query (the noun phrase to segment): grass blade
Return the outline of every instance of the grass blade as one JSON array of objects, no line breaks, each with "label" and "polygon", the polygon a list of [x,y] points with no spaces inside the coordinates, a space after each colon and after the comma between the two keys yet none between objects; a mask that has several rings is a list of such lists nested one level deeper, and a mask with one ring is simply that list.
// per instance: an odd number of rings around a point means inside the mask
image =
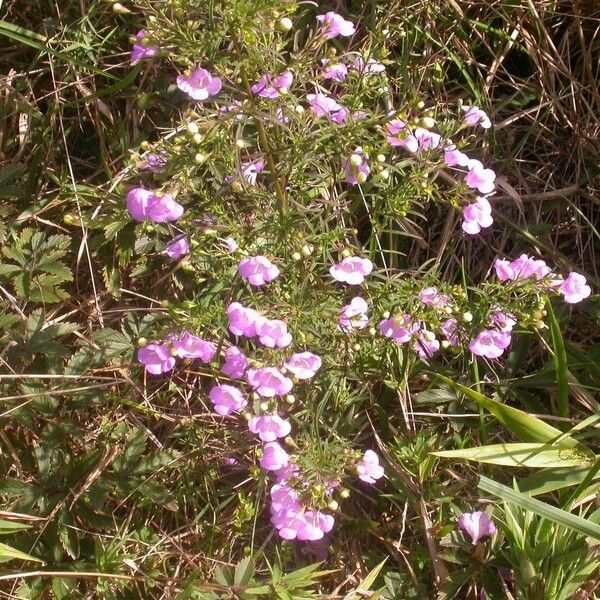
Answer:
[{"label": "grass blade", "polygon": [[548,319],[552,338],[553,350],[553,355],[556,377],[556,383],[558,407],[558,414],[562,417],[569,417],[569,378],[566,349],[560,327],[550,303],[548,301],[547,306]]}]

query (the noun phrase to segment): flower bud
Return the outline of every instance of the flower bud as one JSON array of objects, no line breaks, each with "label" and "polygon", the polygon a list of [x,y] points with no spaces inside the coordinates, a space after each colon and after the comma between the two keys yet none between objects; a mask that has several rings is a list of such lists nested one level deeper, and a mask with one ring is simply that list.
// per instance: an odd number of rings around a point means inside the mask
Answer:
[{"label": "flower bud", "polygon": [[301,114],[305,112],[305,108],[303,106],[299,105],[297,105],[294,110],[295,110],[296,113]]},{"label": "flower bud", "polygon": [[464,312],[462,315],[462,320],[466,323],[470,323],[473,319],[473,317],[472,313],[468,312]]},{"label": "flower bud", "polygon": [[292,447],[295,447],[296,445],[292,437],[291,436],[287,436],[284,440],[285,444]]},{"label": "flower bud", "polygon": [[303,255],[308,257],[309,256],[312,254],[313,250],[310,246],[306,245],[304,245],[301,249],[301,251]]},{"label": "flower bud", "polygon": [[113,11],[119,14],[128,14],[132,12],[124,6],[124,5],[119,2],[115,2],[112,6]]},{"label": "flower bud", "polygon": [[367,178],[367,175],[363,172],[358,172],[356,175],[356,181],[357,179],[358,183],[362,183],[366,182]]},{"label": "flower bud", "polygon": [[196,122],[189,122],[186,127],[187,131],[191,134],[195,134],[199,133],[199,128]]},{"label": "flower bud", "polygon": [[363,162],[363,157],[358,154],[352,154],[350,157],[349,161],[351,165],[355,167],[359,167]]},{"label": "flower bud", "polygon": [[436,339],[435,335],[433,332],[429,331],[425,331],[423,334],[423,336],[427,341],[432,342]]},{"label": "flower bud", "polygon": [[261,402],[259,406],[259,407],[261,411],[266,412],[269,408],[269,404],[266,402]]},{"label": "flower bud", "polygon": [[423,117],[420,122],[423,127],[430,129],[434,127],[436,123],[434,119],[431,117]]},{"label": "flower bud", "polygon": [[442,349],[448,349],[450,346],[450,342],[447,340],[442,340],[440,346],[441,344]]},{"label": "flower bud", "polygon": [[235,180],[234,180],[231,185],[232,189],[237,192],[243,191],[242,190],[243,188],[241,183],[239,181]]},{"label": "flower bud", "polygon": [[347,258],[351,256],[351,254],[350,250],[346,249],[345,248],[342,252],[342,256],[343,258]]},{"label": "flower bud", "polygon": [[236,147],[242,149],[246,147],[246,142],[242,139],[237,139],[235,143]]},{"label": "flower bud", "polygon": [[389,311],[385,311],[383,314],[383,318],[385,319],[389,319],[390,315],[390,312]]},{"label": "flower bud", "polygon": [[383,169],[380,174],[380,177],[385,180],[389,179],[390,175],[390,173],[388,169]]},{"label": "flower bud", "polygon": [[293,23],[291,19],[287,17],[282,17],[284,18],[279,19],[276,24],[276,28],[280,31],[285,32],[287,32],[291,30],[293,26]]},{"label": "flower bud", "polygon": [[290,394],[288,394],[285,398],[286,403],[290,405],[292,405],[295,401],[296,400],[294,395]]},{"label": "flower bud", "polygon": [[195,271],[195,268],[193,264],[188,261],[184,261],[181,263],[181,267],[184,272],[190,273]]},{"label": "flower bud", "polygon": [[146,150],[150,147],[150,143],[146,140],[145,140],[141,142],[140,147],[142,150]]},{"label": "flower bud", "polygon": [[339,507],[339,503],[335,500],[331,500],[328,505],[329,510],[334,511],[336,511]]},{"label": "flower bud", "polygon": [[255,392],[253,392],[251,396],[252,400],[255,401],[259,400],[260,398],[260,396]]},{"label": "flower bud", "polygon": [[382,163],[384,163],[386,160],[386,156],[383,154],[378,154],[376,157],[377,162]]},{"label": "flower bud", "polygon": [[202,134],[198,133],[197,133],[193,135],[193,140],[195,144],[199,144],[202,143],[203,139],[203,138]]},{"label": "flower bud", "polygon": [[340,491],[340,497],[344,499],[348,498],[350,495],[350,490],[349,490],[345,488]]},{"label": "flower bud", "polygon": [[194,158],[194,159],[197,164],[201,164],[205,161],[206,157],[205,155],[201,153],[197,153]]},{"label": "flower bud", "polygon": [[360,344],[359,343],[355,343],[352,347],[355,351],[359,351],[361,348]]},{"label": "flower bud", "polygon": [[424,101],[419,101],[416,106],[417,106],[418,109],[423,109],[425,105]]},{"label": "flower bud", "polygon": [[148,344],[148,340],[144,337],[140,337],[137,341],[137,345],[139,348],[143,348],[144,347]]},{"label": "flower bud", "polygon": [[545,328],[545,324],[543,321],[539,320],[538,320],[533,323],[534,328],[541,330]]},{"label": "flower bud", "polygon": [[377,334],[377,330],[373,327],[370,327],[368,331],[371,336],[375,336]]},{"label": "flower bud", "polygon": [[302,259],[302,255],[298,252],[297,251],[292,254],[292,256],[293,260],[298,261]]},{"label": "flower bud", "polygon": [[535,320],[540,320],[542,319],[544,315],[542,311],[540,310],[535,310],[532,314],[532,318]]},{"label": "flower bud", "polygon": [[169,350],[170,355],[173,357],[177,357],[177,349],[173,347],[172,346]]}]

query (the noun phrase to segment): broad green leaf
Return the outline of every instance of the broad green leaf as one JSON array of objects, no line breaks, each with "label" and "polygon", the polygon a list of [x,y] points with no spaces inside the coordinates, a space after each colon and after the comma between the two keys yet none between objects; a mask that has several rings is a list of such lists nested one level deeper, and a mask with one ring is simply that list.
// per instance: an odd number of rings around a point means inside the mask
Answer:
[{"label": "broad green leaf", "polygon": [[507,443],[455,450],[435,452],[431,453],[436,457],[464,459],[491,464],[516,467],[544,468],[557,467],[573,467],[590,466],[593,462],[587,455],[582,453],[577,449],[554,447],[547,444],[529,443]]},{"label": "broad green leaf", "polygon": [[600,540],[600,525],[596,524],[589,520],[552,506],[483,476],[481,476],[478,488],[485,492],[517,505],[526,510],[590,537]]},{"label": "broad green leaf", "polygon": [[559,416],[565,417],[569,417],[569,377],[566,351],[563,338],[560,327],[553,310],[550,302],[546,303],[553,346],[553,355],[556,377],[556,385]]},{"label": "broad green leaf", "polygon": [[7,562],[11,560],[26,560],[41,563],[44,561],[2,543],[0,543],[0,563]]},{"label": "broad green leaf", "polygon": [[436,375],[439,379],[458,390],[473,400],[492,414],[510,431],[519,438],[527,442],[550,443],[566,448],[577,448],[588,455],[592,455],[590,451],[576,440],[538,418],[530,415],[518,409],[506,405],[491,399],[442,375]]},{"label": "broad green leaf", "polygon": [[535,472],[528,476],[518,481],[518,487],[521,492],[534,496],[543,494],[569,487],[579,485],[586,477],[589,471],[589,467],[577,468],[572,468],[553,468]]},{"label": "broad green leaf", "polygon": [[7,535],[30,528],[30,526],[26,524],[0,519],[0,535]]}]

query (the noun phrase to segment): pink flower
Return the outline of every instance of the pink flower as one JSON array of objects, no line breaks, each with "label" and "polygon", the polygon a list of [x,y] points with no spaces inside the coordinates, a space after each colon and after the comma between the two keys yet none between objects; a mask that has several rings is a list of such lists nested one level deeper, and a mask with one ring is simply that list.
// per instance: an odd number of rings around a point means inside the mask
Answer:
[{"label": "pink flower", "polygon": [[488,329],[480,332],[477,335],[469,344],[469,349],[473,354],[491,359],[497,358],[503,354],[506,348],[510,345],[512,338],[511,333],[507,331],[500,331],[496,329]]},{"label": "pink flower", "polygon": [[486,228],[492,225],[493,221],[491,214],[491,206],[486,197],[477,197],[476,202],[468,205],[463,208],[463,218],[462,229],[467,233],[472,235],[480,232],[482,228]]},{"label": "pink flower", "polygon": [[251,185],[256,185],[258,173],[262,172],[264,168],[265,164],[262,160],[255,161],[242,163],[241,168],[244,179]]},{"label": "pink flower", "polygon": [[312,378],[321,367],[322,365],[322,361],[320,357],[310,352],[305,351],[300,353],[293,354],[284,365],[288,371],[289,371],[299,379],[303,380]]},{"label": "pink flower", "polygon": [[209,400],[213,403],[215,412],[221,415],[227,415],[240,410],[247,405],[247,401],[242,392],[236,387],[226,384],[217,384],[209,391]]},{"label": "pink flower", "polygon": [[458,327],[458,322],[455,318],[450,318],[445,321],[441,324],[440,328],[444,336],[451,346],[458,346],[459,340],[457,333]]},{"label": "pink flower", "polygon": [[494,190],[495,186],[494,182],[496,178],[496,175],[493,170],[485,168],[479,160],[471,159],[467,166],[469,170],[465,178],[465,181],[468,187],[479,190],[480,193],[485,194],[489,194]]},{"label": "pink flower", "polygon": [[384,471],[383,467],[379,465],[379,457],[373,450],[366,450],[363,457],[356,467],[361,480],[368,483],[373,483],[384,475]]},{"label": "pink flower", "polygon": [[206,69],[198,68],[188,76],[180,74],[177,78],[177,85],[179,89],[195,100],[199,101],[208,99],[209,97],[217,95],[221,91],[222,83],[218,77],[212,76]]},{"label": "pink flower", "polygon": [[498,308],[491,314],[491,322],[495,327],[501,331],[505,332],[509,332],[513,329],[517,322],[514,316],[509,313],[505,312],[502,309]]},{"label": "pink flower", "polygon": [[323,35],[327,39],[332,39],[339,36],[347,37],[353,35],[355,32],[355,25],[350,21],[346,20],[341,16],[334,12],[330,11],[316,17],[321,25],[320,34]]},{"label": "pink flower", "polygon": [[285,450],[281,446],[278,442],[273,441],[265,444],[263,448],[263,455],[259,462],[262,468],[269,471],[276,471],[286,466],[289,462],[289,456]]},{"label": "pink flower", "polygon": [[243,377],[249,363],[248,359],[240,348],[236,346],[230,346],[225,352],[225,361],[221,369],[224,374],[233,379],[239,379]]},{"label": "pink flower", "polygon": [[289,481],[290,479],[297,478],[300,470],[298,466],[292,463],[291,463],[286,466],[280,469],[275,473],[278,483],[283,483]]},{"label": "pink flower", "polygon": [[407,313],[398,317],[391,317],[380,322],[379,327],[380,332],[386,337],[391,339],[398,344],[402,344],[408,342],[419,329],[418,323],[413,322],[412,318]]},{"label": "pink flower", "polygon": [[322,539],[325,533],[328,533],[333,527],[335,520],[333,516],[327,514],[317,510],[309,510],[304,513],[303,518],[304,523],[302,527],[297,530],[297,539],[303,541],[314,541]]},{"label": "pink flower", "polygon": [[343,282],[352,285],[358,285],[364,282],[365,277],[369,275],[373,268],[372,262],[368,258],[354,257],[347,257],[335,265],[330,268],[330,273],[336,281]]},{"label": "pink flower", "polygon": [[386,138],[388,142],[391,145],[395,147],[403,147],[412,153],[416,153],[419,148],[419,141],[407,128],[407,122],[401,119],[392,119],[386,126],[387,133]]},{"label": "pink flower", "polygon": [[287,92],[293,83],[293,74],[288,69],[274,78],[271,73],[263,74],[258,82],[251,87],[253,93],[263,98],[274,99]]},{"label": "pink flower", "polygon": [[189,239],[184,233],[174,238],[166,245],[165,252],[169,258],[175,260],[190,253]]},{"label": "pink flower", "polygon": [[345,181],[353,185],[364,183],[370,174],[371,171],[367,161],[368,157],[363,151],[361,147],[357,147],[350,157],[346,158],[342,166],[345,172]]},{"label": "pink flower", "polygon": [[250,284],[254,286],[261,286],[275,279],[280,274],[280,270],[265,256],[253,256],[242,259],[239,263],[238,268],[239,275],[246,280]]},{"label": "pink flower", "polygon": [[421,127],[417,127],[414,131],[414,136],[418,142],[418,148],[420,151],[424,151],[437,148],[441,145],[443,141],[440,135],[425,128]]},{"label": "pink flower", "polygon": [[436,287],[428,287],[422,289],[419,293],[419,297],[422,302],[427,305],[439,308],[445,307],[448,303],[449,299],[447,295],[440,293]]},{"label": "pink flower", "polygon": [[365,63],[364,59],[360,56],[357,56],[352,62],[352,66],[356,69],[363,74],[368,75],[383,73],[386,70],[384,65],[373,58],[369,58]]},{"label": "pink flower", "polygon": [[251,417],[248,423],[248,427],[251,432],[259,436],[262,442],[270,442],[274,441],[278,438],[286,437],[291,431],[291,426],[289,421],[283,419],[277,415],[271,415],[257,416]]},{"label": "pink flower", "polygon": [[347,78],[348,68],[342,63],[332,63],[327,59],[322,59],[321,62],[323,64],[323,68],[321,72],[322,79],[332,80],[342,82]]},{"label": "pink flower", "polygon": [[229,330],[235,335],[248,337],[252,337],[256,336],[256,322],[261,315],[256,310],[242,306],[239,302],[233,302],[228,306],[227,311],[229,322]]},{"label": "pink flower", "polygon": [[270,320],[263,316],[259,316],[255,322],[256,333],[259,337],[259,341],[265,346],[271,348],[283,348],[289,345],[292,341],[292,336],[288,332],[286,323],[281,320]]},{"label": "pink flower", "polygon": [[147,154],[144,158],[144,162],[139,165],[139,169],[142,171],[151,171],[157,173],[163,171],[167,164],[166,151],[164,148],[155,153],[151,153]]},{"label": "pink flower", "polygon": [[491,127],[491,122],[488,116],[485,111],[476,106],[462,106],[461,108],[465,113],[464,120],[467,125],[472,126],[480,125],[482,128],[487,129]]},{"label": "pink flower", "polygon": [[580,302],[591,295],[591,288],[586,283],[586,278],[582,275],[575,272],[571,272],[560,286],[559,291],[564,297],[565,302],[572,304]]},{"label": "pink flower", "polygon": [[236,241],[231,237],[230,237],[223,239],[222,244],[226,250],[233,254],[238,248],[238,245]]},{"label": "pink flower", "polygon": [[477,544],[481,538],[493,535],[496,531],[496,526],[486,513],[478,511],[471,513],[462,513],[458,519],[458,526],[471,538],[473,546]]},{"label": "pink flower", "polygon": [[313,113],[318,117],[326,116],[338,124],[342,124],[347,120],[349,113],[347,109],[326,94],[318,93],[316,94],[308,94],[306,98]]},{"label": "pink flower", "polygon": [[170,371],[174,368],[176,362],[174,357],[170,353],[168,346],[161,344],[149,344],[137,351],[137,360],[145,366],[145,371],[156,376]]},{"label": "pink flower", "polygon": [[440,344],[433,333],[426,330],[422,329],[418,331],[417,338],[413,343],[413,347],[421,359],[429,359],[439,350]]},{"label": "pink flower", "polygon": [[153,192],[140,188],[134,188],[127,193],[127,209],[131,217],[140,223],[148,219],[154,222],[159,222],[176,221],[182,216],[184,210],[182,206],[175,202],[170,194],[166,194],[162,196],[158,196]]},{"label": "pink flower", "polygon": [[199,359],[205,362],[209,362],[214,359],[216,352],[216,347],[214,343],[206,341],[188,332],[184,332],[181,337],[173,342],[173,347],[180,358]]},{"label": "pink flower", "polygon": [[457,149],[456,145],[451,145],[446,147],[444,151],[444,161],[447,166],[450,167],[458,165],[464,167],[468,165],[470,158],[464,153]]},{"label": "pink flower", "polygon": [[500,259],[496,259],[494,266],[497,276],[500,281],[514,281],[523,278],[535,277],[538,281],[550,274],[550,269],[543,260],[537,260],[530,257],[525,254],[523,254],[516,259],[512,261]]},{"label": "pink flower", "polygon": [[291,390],[293,386],[292,380],[282,374],[277,368],[271,367],[264,367],[257,369],[249,369],[246,373],[246,379],[248,383],[259,396],[266,397],[282,396],[288,394]]},{"label": "pink flower", "polygon": [[368,318],[367,314],[368,310],[368,306],[365,300],[361,297],[354,297],[350,303],[342,307],[340,315],[338,319],[339,329],[346,332],[363,329],[368,325]]},{"label": "pink flower", "polygon": [[[156,55],[159,50],[157,46],[146,46],[141,43],[134,43],[131,54],[130,59],[130,64],[133,65],[139,61],[143,59],[152,57]],[[140,42],[147,36],[144,30],[140,30],[134,37]]]}]

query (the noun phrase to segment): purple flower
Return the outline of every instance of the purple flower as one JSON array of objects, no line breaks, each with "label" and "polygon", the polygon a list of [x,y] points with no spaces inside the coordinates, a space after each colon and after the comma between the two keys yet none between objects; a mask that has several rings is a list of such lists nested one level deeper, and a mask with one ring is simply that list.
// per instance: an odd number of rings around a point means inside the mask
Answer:
[{"label": "purple flower", "polygon": [[471,539],[473,545],[476,545],[482,538],[493,535],[496,531],[496,527],[494,523],[485,512],[478,511],[471,513],[464,513],[459,516],[458,521],[458,525]]},{"label": "purple flower", "polygon": [[131,217],[140,223],[148,219],[158,223],[177,220],[182,216],[184,211],[183,207],[176,202],[170,194],[166,194],[162,196],[158,196],[153,192],[140,188],[134,188],[127,193],[127,209]]},{"label": "purple flower", "polygon": [[370,168],[367,161],[368,157],[363,151],[361,147],[357,147],[352,155],[344,161],[342,167],[345,172],[345,181],[353,185],[365,182],[370,174]]},{"label": "purple flower", "polygon": [[169,258],[175,260],[190,253],[189,239],[184,233],[174,238],[166,245],[165,252]]},{"label": "purple flower", "polygon": [[424,304],[438,308],[442,308],[447,305],[449,299],[447,295],[440,293],[436,287],[428,287],[422,289],[419,293],[419,298]]},{"label": "purple flower", "polygon": [[418,151],[424,151],[437,148],[441,145],[443,141],[440,135],[425,128],[421,127],[417,127],[414,131],[414,136],[417,140],[418,144]]},{"label": "purple flower", "polygon": [[439,350],[440,344],[433,333],[429,331],[421,329],[418,333],[416,338],[413,343],[413,347],[421,359],[429,359]]},{"label": "purple flower", "polygon": [[330,268],[330,273],[335,280],[341,282],[351,285],[358,285],[364,282],[365,277],[369,275],[373,268],[372,262],[368,258],[354,257],[347,257],[335,265]]},{"label": "purple flower", "polygon": [[441,324],[440,328],[446,339],[451,346],[458,346],[459,342],[459,339],[457,335],[458,326],[458,322],[455,318],[450,318],[445,321]]},{"label": "purple flower", "polygon": [[462,229],[467,233],[472,235],[480,232],[482,228],[486,228],[492,225],[493,221],[491,214],[491,206],[486,197],[477,197],[476,202],[465,206],[462,211],[463,217]]},{"label": "purple flower", "polygon": [[488,116],[485,111],[476,106],[462,106],[461,108],[465,114],[464,115],[464,120],[467,125],[472,126],[480,125],[482,128],[487,129],[491,127],[491,122]]},{"label": "purple flower", "polygon": [[140,170],[144,171],[161,172],[167,165],[166,151],[164,148],[155,153],[149,153],[146,157],[145,155],[144,161],[139,167]]},{"label": "purple flower", "polygon": [[443,157],[445,164],[449,167],[455,166],[457,165],[465,167],[469,164],[470,158],[464,153],[457,149],[456,145],[453,144],[445,148]]},{"label": "purple flower", "polygon": [[500,259],[496,259],[494,266],[497,276],[500,281],[514,281],[523,278],[535,277],[538,281],[550,274],[550,269],[543,260],[537,260],[530,257],[525,254],[523,254],[516,259],[512,261]]},{"label": "purple flower", "polygon": [[238,248],[239,247],[237,243],[232,237],[228,237],[228,238],[223,239],[222,244],[226,250],[233,254]]},{"label": "purple flower", "polygon": [[308,94],[306,98],[313,113],[318,117],[326,116],[338,124],[342,124],[347,120],[349,113],[347,109],[326,94],[318,93],[316,94]]},{"label": "purple flower", "polygon": [[352,35],[356,32],[354,24],[350,21],[346,20],[341,16],[333,11],[328,12],[317,16],[317,20],[321,25],[320,34],[322,35],[327,39],[332,39],[339,36],[347,37]]},{"label": "purple flower", "polygon": [[321,72],[322,79],[332,80],[342,82],[347,78],[348,68],[342,63],[336,62],[332,63],[329,59],[321,59],[321,63],[323,64],[323,68]]},{"label": "purple flower", "polygon": [[214,343],[206,341],[188,332],[184,332],[179,338],[173,342],[173,347],[180,358],[199,359],[205,362],[209,362],[214,359],[216,352],[216,347]]},{"label": "purple flower", "polygon": [[361,56],[357,56],[352,63],[353,67],[363,74],[368,75],[383,73],[386,70],[384,65],[373,58],[369,58],[366,62],[366,64],[364,60]]},{"label": "purple flower", "polygon": [[368,483],[373,483],[384,475],[384,471],[383,467],[379,465],[379,457],[373,450],[367,450],[361,460],[357,465],[357,471],[361,480]]},{"label": "purple flower", "polygon": [[226,384],[217,384],[209,391],[209,399],[214,405],[215,412],[221,415],[227,415],[240,410],[247,405],[247,401],[242,392],[236,387]]},{"label": "purple flower", "polygon": [[491,322],[495,327],[501,331],[505,332],[509,332],[513,329],[517,322],[514,316],[509,313],[505,312],[502,309],[498,308],[491,314]]},{"label": "purple flower", "polygon": [[243,377],[249,363],[249,360],[238,346],[230,346],[225,352],[225,361],[221,369],[223,373],[233,379],[239,379]]},{"label": "purple flower", "polygon": [[259,316],[255,322],[256,335],[259,335],[259,341],[265,346],[271,348],[283,348],[288,346],[292,341],[292,336],[288,332],[286,323],[281,320],[270,320],[263,316]]},{"label": "purple flower", "polygon": [[139,61],[143,59],[152,57],[156,55],[159,50],[157,46],[147,46],[143,44],[142,40],[147,36],[144,30],[140,30],[135,36],[136,40],[142,43],[134,43],[132,49],[130,60],[130,64],[133,65]]},{"label": "purple flower", "polygon": [[255,160],[257,161],[246,162],[241,165],[242,174],[245,180],[251,185],[256,185],[258,173],[262,172],[265,165],[264,161],[260,160]]},{"label": "purple flower", "polygon": [[419,329],[419,325],[413,321],[410,315],[406,314],[397,317],[391,317],[380,322],[379,326],[379,330],[385,337],[390,338],[398,344],[402,344],[408,342]]},{"label": "purple flower", "polygon": [[164,344],[149,344],[144,347],[139,349],[137,353],[137,360],[145,366],[145,371],[156,376],[170,371],[174,368],[176,362],[174,357],[170,353],[169,347]]},{"label": "purple flower", "polygon": [[328,533],[333,527],[335,520],[333,516],[327,514],[317,510],[306,510],[303,516],[304,525],[297,531],[297,539],[304,541],[314,541],[322,539],[325,533]]},{"label": "purple flower", "polygon": [[287,370],[289,371],[299,379],[303,380],[312,378],[321,367],[322,365],[322,361],[320,357],[310,352],[300,352],[292,355],[284,364]]},{"label": "purple flower", "polygon": [[293,386],[292,380],[282,374],[277,368],[271,367],[265,367],[257,369],[249,369],[246,373],[246,379],[248,383],[259,396],[266,397],[282,396],[288,394]]},{"label": "purple flower", "polygon": [[506,348],[510,345],[512,338],[511,333],[507,331],[500,331],[496,329],[487,329],[478,333],[476,337],[469,343],[469,349],[473,354],[491,359],[497,358],[503,354]]},{"label": "purple flower", "polygon": [[591,295],[591,290],[590,286],[586,284],[586,278],[582,275],[575,272],[571,272],[560,286],[559,291],[563,296],[565,301],[566,302],[571,304],[580,302]]},{"label": "purple flower", "polygon": [[263,74],[258,83],[254,84],[251,88],[253,93],[263,98],[273,99],[277,98],[282,94],[286,94],[293,82],[293,74],[288,69],[274,78],[271,73]]},{"label": "purple flower", "polygon": [[345,332],[350,332],[356,329],[364,329],[368,324],[368,318],[367,314],[368,310],[368,306],[365,300],[361,297],[354,297],[350,303],[342,307],[338,321],[339,329]]},{"label": "purple flower", "polygon": [[256,322],[260,315],[255,309],[245,307],[237,302],[232,302],[227,309],[227,313],[229,321],[229,331],[235,335],[248,337],[252,337],[256,336]]},{"label": "purple flower", "polygon": [[465,182],[469,188],[476,189],[483,194],[489,194],[494,190],[495,186],[494,182],[496,178],[496,175],[493,170],[485,168],[481,162],[472,158],[467,165],[469,170],[465,178]]},{"label": "purple flower", "polygon": [[253,256],[242,259],[239,263],[238,268],[239,275],[246,280],[250,284],[254,286],[261,286],[275,279],[280,273],[279,269],[265,256]]},{"label": "purple flower", "polygon": [[259,436],[262,442],[270,442],[274,441],[278,438],[286,437],[291,431],[291,426],[289,421],[283,419],[277,415],[271,415],[257,416],[251,417],[248,423],[248,427],[251,432]]},{"label": "purple flower", "polygon": [[263,448],[263,455],[259,462],[262,468],[269,471],[276,471],[286,466],[289,462],[289,455],[281,446],[278,442],[274,441],[265,444]]},{"label": "purple flower", "polygon": [[394,147],[403,147],[412,153],[416,153],[419,148],[419,141],[407,128],[407,122],[401,119],[394,119],[385,125],[387,131],[386,140]]},{"label": "purple flower", "polygon": [[188,76],[180,74],[177,78],[177,85],[179,89],[195,100],[201,101],[206,99],[219,93],[223,84],[220,79],[210,74],[206,69],[198,68]]}]

